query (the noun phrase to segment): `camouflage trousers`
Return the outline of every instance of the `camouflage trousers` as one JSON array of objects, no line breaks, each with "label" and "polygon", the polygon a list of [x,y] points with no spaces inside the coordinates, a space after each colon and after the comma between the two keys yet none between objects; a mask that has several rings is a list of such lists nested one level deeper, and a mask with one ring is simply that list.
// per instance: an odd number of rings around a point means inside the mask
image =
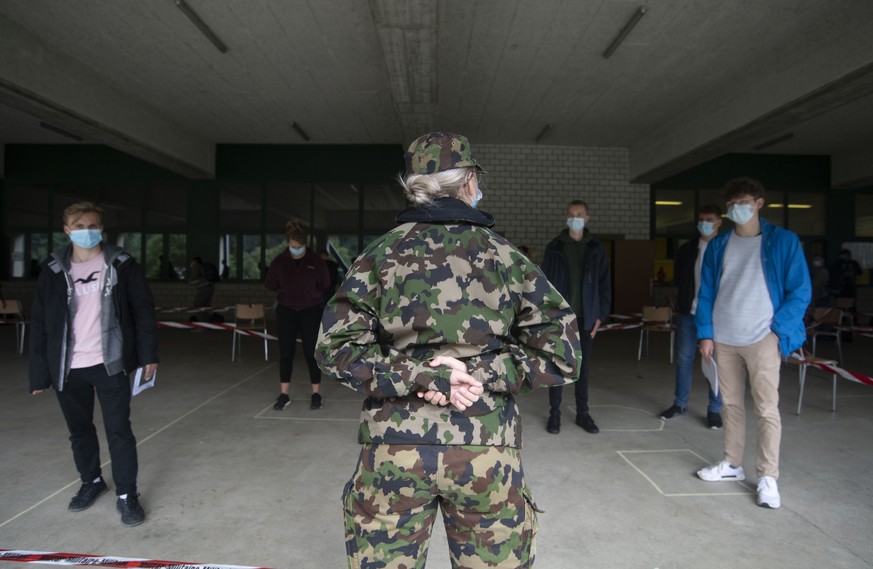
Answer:
[{"label": "camouflage trousers", "polygon": [[355,473],[344,489],[343,500],[347,555],[350,569],[421,569],[425,567],[430,534],[438,509],[441,509],[448,539],[452,567],[456,569],[513,568],[532,568],[535,555],[536,507],[525,485],[518,449],[509,447],[421,445],[368,444],[363,446]]}]

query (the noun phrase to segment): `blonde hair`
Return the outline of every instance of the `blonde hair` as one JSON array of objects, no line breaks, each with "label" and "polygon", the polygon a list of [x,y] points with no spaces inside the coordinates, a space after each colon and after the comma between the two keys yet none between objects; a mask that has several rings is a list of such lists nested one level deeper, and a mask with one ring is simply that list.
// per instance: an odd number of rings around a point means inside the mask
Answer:
[{"label": "blonde hair", "polygon": [[69,206],[64,210],[63,217],[63,221],[64,225],[69,225],[86,213],[94,213],[98,215],[101,227],[103,225],[104,209],[91,202],[78,202]]},{"label": "blonde hair", "polygon": [[451,197],[456,198],[465,184],[470,173],[475,171],[470,168],[457,168],[425,175],[413,174],[398,178],[407,199],[413,206],[422,206],[427,205],[436,199],[444,197]]},{"label": "blonde hair", "polygon": [[307,238],[307,233],[302,227],[299,221],[295,219],[286,222],[285,231],[286,241],[290,241],[293,240],[301,244],[306,244]]}]

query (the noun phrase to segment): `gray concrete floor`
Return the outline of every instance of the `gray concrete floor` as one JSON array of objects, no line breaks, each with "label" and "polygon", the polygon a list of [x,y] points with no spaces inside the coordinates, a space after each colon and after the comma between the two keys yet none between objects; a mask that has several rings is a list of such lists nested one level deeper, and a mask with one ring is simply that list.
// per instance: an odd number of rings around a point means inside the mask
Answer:
[{"label": "gray concrete floor", "polygon": [[[78,553],[287,568],[345,568],[339,495],[357,460],[356,425],[361,396],[326,379],[324,409],[310,412],[301,357],[292,384],[293,404],[282,413],[271,409],[277,390],[276,348],[265,363],[256,340],[246,338],[242,362],[229,363],[230,335],[220,332],[160,331],[162,363],[155,388],[133,399],[133,424],[139,443],[141,500],[147,513],[146,523],[133,529],[121,526],[111,492],[87,511],[72,514],[65,508],[79,486],[61,414],[52,392],[35,398],[27,393],[26,358],[13,353],[12,327],[0,326],[0,548]],[[702,378],[695,382],[690,416],[664,423],[656,415],[672,402],[673,368],[668,362],[666,338],[652,338],[651,355],[637,363],[635,332],[607,332],[598,337],[592,362],[591,410],[602,431],[589,436],[572,423],[573,411],[567,408],[562,432],[557,437],[544,432],[548,396],[543,389],[520,397],[524,426],[524,465],[534,496],[542,510],[537,546],[537,567],[548,569],[579,568],[815,567],[852,568],[873,566],[873,388],[840,380],[836,414],[830,411],[830,382],[811,371],[801,416],[794,415],[798,393],[796,366],[782,368],[783,437],[780,487],[784,506],[772,511],[754,505],[754,422],[750,412],[745,468],[751,479],[744,483],[703,483],[693,475],[698,468],[722,457],[723,434],[704,427],[705,397]],[[859,338],[844,347],[849,369],[873,375],[873,339]],[[427,568],[449,568],[444,532],[436,525]],[[824,344],[821,352],[835,351],[833,345]],[[103,470],[112,485],[109,464]]]}]

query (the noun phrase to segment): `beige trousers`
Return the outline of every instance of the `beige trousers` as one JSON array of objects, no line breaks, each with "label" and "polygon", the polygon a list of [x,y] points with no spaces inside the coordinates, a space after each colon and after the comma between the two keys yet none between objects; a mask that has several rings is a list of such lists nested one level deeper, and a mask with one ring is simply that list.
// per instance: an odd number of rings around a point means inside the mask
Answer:
[{"label": "beige trousers", "polygon": [[736,466],[742,465],[745,445],[745,382],[747,374],[757,419],[757,438],[756,473],[758,477],[765,476],[779,477],[779,458],[781,439],[781,419],[778,407],[779,397],[778,391],[781,360],[777,337],[773,332],[755,344],[738,347],[715,343],[715,354],[718,370],[720,392],[722,396],[725,438],[725,460]]}]

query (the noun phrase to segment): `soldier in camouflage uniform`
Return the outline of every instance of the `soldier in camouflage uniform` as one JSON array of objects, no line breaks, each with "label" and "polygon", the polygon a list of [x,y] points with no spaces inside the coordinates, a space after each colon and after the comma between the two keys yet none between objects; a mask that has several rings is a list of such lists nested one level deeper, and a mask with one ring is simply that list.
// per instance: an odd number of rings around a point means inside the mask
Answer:
[{"label": "soldier in camouflage uniform", "polygon": [[316,355],[323,372],[365,395],[358,437],[363,446],[355,473],[343,492],[347,554],[350,568],[424,568],[430,532],[439,506],[442,510],[454,568],[520,568],[533,566],[537,510],[525,483],[520,458],[521,424],[515,395],[534,387],[550,387],[574,382],[579,372],[580,342],[576,319],[569,306],[538,269],[511,244],[491,230],[493,217],[474,208],[482,196],[479,186],[480,167],[473,158],[466,137],[448,133],[431,133],[414,141],[406,154],[407,172],[401,182],[412,206],[397,217],[400,225],[371,244],[353,264],[343,284],[325,310]]}]

